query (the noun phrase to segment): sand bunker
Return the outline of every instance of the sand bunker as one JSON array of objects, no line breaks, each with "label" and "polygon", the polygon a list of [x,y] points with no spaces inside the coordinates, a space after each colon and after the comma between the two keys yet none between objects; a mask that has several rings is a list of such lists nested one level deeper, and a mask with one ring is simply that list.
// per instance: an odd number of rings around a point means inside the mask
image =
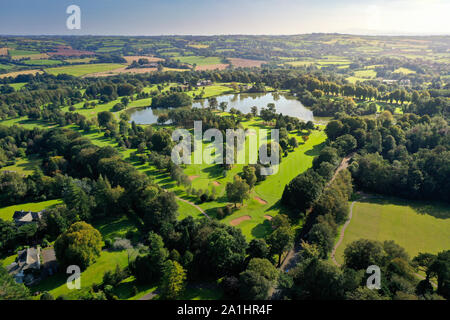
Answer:
[{"label": "sand bunker", "polygon": [[215,186],[220,186],[220,183],[216,181],[214,181],[211,183]]},{"label": "sand bunker", "polygon": [[232,226],[236,226],[240,224],[242,222],[247,220],[251,220],[251,217],[247,215],[240,217],[232,220],[231,222],[230,220],[230,225]]},{"label": "sand bunker", "polygon": [[269,215],[264,215],[264,218],[270,221],[271,219],[272,221],[273,217]]},{"label": "sand bunker", "polygon": [[191,175],[193,176],[189,176],[189,180],[192,181],[200,176],[198,175]]},{"label": "sand bunker", "polygon": [[267,201],[266,201],[259,197],[255,196],[254,199],[258,201],[259,203],[264,205],[267,204]]}]

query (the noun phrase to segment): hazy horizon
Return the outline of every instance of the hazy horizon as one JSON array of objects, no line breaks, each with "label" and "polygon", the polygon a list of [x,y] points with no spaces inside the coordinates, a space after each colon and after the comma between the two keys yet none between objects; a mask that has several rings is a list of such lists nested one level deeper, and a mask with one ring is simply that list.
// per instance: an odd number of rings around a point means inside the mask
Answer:
[{"label": "hazy horizon", "polygon": [[[290,35],[320,33],[334,33],[358,35],[402,35],[407,36],[450,35],[450,21],[447,16],[450,11],[450,1],[440,0],[361,0],[343,0],[339,1],[323,0],[312,1],[298,0],[229,0],[225,2],[216,0],[173,0],[169,1],[155,0],[150,1],[140,0],[103,0],[91,1],[85,0],[71,1],[63,0],[56,3],[51,0],[2,0],[0,15],[0,35],[26,35],[30,36],[45,35],[161,36],[178,35],[210,36],[215,35]],[[71,3],[81,7],[81,30],[67,30],[66,25],[66,9]]]}]

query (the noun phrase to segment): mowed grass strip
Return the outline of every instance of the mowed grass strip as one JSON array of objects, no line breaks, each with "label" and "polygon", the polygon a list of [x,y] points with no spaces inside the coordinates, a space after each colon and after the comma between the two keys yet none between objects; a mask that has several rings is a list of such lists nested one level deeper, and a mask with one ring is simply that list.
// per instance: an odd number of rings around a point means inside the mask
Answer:
[{"label": "mowed grass strip", "polygon": [[436,253],[440,251],[450,249],[450,207],[442,204],[410,201],[394,199],[380,199],[376,200],[367,200],[355,203],[351,222],[345,232],[344,240],[338,248],[336,254],[336,259],[339,263],[343,263],[343,256],[346,246],[350,243],[361,238],[380,241],[393,240],[407,251],[411,258],[415,256],[420,252]]},{"label": "mowed grass strip", "polygon": [[13,217],[14,212],[17,211],[23,210],[28,211],[32,211],[37,212],[42,210],[56,205],[62,203],[62,201],[60,200],[47,200],[49,201],[35,202],[22,204],[18,205],[14,205],[6,207],[0,208],[0,219],[7,221],[11,221]]}]

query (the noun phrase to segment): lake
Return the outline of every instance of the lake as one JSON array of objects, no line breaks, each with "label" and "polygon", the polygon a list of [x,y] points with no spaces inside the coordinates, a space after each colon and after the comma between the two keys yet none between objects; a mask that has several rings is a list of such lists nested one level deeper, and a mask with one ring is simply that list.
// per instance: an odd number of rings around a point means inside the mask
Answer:
[{"label": "lake", "polygon": [[[260,94],[232,94],[216,97],[219,104],[222,102],[228,102],[227,112],[232,108],[239,110],[245,114],[251,112],[251,107],[256,106],[259,112],[262,108],[266,108],[268,103],[274,103],[276,107],[276,112],[286,115],[298,118],[305,121],[314,121],[313,112],[305,107],[304,108],[303,104],[294,97],[285,94],[273,93],[262,93]],[[167,113],[168,109],[157,109],[148,108],[133,110],[130,114],[130,121],[134,121],[138,124],[153,124],[157,122],[157,119],[160,114]],[[192,107],[203,108],[208,107],[208,103],[207,99],[196,101],[192,104]]]}]

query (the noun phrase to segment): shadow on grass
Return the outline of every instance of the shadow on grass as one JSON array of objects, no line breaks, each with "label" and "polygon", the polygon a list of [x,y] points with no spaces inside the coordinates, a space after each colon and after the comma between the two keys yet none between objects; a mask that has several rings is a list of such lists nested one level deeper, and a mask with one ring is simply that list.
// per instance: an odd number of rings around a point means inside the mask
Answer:
[{"label": "shadow on grass", "polygon": [[151,296],[156,295],[159,291],[155,288],[156,284],[145,285],[139,284],[135,281],[137,280],[133,280],[131,281],[124,281],[118,285],[114,288],[114,292],[117,296],[118,298],[122,300],[129,299],[135,296],[141,292],[146,291],[153,288],[150,292],[143,296],[149,295]]},{"label": "shadow on grass", "polygon": [[279,200],[276,202],[270,207],[265,210],[265,212],[274,210],[278,211],[279,214],[283,214],[288,216],[290,219],[293,225],[294,225],[298,224],[303,217],[303,214],[296,213],[296,212],[287,208],[281,204],[281,200]]},{"label": "shadow on grass", "polygon": [[271,224],[269,220],[265,220],[264,222],[259,224],[252,229],[251,232],[252,236],[253,236],[256,238],[264,238],[264,237],[272,232],[272,228]]},{"label": "shadow on grass", "polygon": [[321,142],[323,143],[314,146],[313,149],[309,150],[305,152],[305,155],[312,156],[317,156],[319,155],[321,150],[325,147],[326,143],[327,142]]},{"label": "shadow on grass", "polygon": [[112,239],[117,238],[124,237],[128,231],[132,231],[137,229],[137,227],[133,221],[127,217],[121,217],[119,218],[106,218],[100,219],[94,222],[93,226],[100,231],[104,239],[108,238]]},{"label": "shadow on grass", "polygon": [[213,166],[209,166],[201,170],[204,172],[208,174],[208,178],[215,179],[224,177],[223,176],[224,169],[218,164],[217,164]]},{"label": "shadow on grass", "polygon": [[[204,210],[206,214],[210,217],[214,219],[218,219],[217,214],[217,209],[222,207],[214,207],[216,208],[211,208]],[[201,216],[204,217],[204,215],[200,213]],[[225,218],[218,220],[221,221]]]},{"label": "shadow on grass", "polygon": [[450,205],[441,202],[435,201],[424,201],[404,199],[393,197],[389,197],[381,195],[377,195],[373,194],[366,198],[359,200],[359,202],[363,203],[367,203],[383,205],[389,205],[389,204],[401,206],[407,206],[409,207],[419,214],[425,215],[429,215],[439,219],[450,219]]},{"label": "shadow on grass", "polygon": [[223,291],[218,286],[213,283],[200,283],[198,284],[190,283],[183,294],[180,298],[180,300],[217,300],[221,299],[223,295]]},{"label": "shadow on grass", "polygon": [[67,280],[67,275],[63,273],[59,273],[52,276],[48,277],[39,283],[35,285],[30,287],[30,291],[33,292],[37,292],[50,291],[55,289],[65,284]]}]

